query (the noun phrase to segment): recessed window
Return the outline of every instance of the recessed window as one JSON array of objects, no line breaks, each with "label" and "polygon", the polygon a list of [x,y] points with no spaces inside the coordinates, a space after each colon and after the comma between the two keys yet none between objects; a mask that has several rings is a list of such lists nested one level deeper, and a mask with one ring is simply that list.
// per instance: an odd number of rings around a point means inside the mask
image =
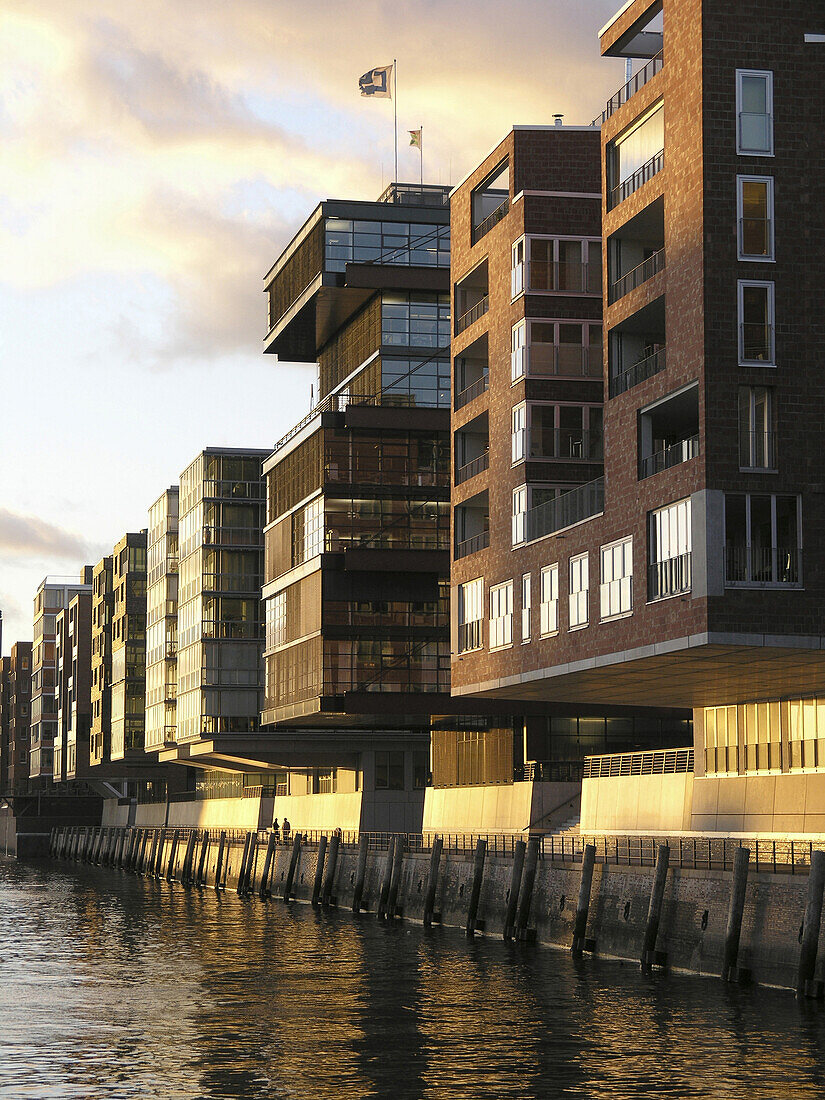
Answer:
[{"label": "recessed window", "polygon": [[489,646],[491,650],[512,645],[513,582],[510,580],[490,588]]},{"label": "recessed window", "polygon": [[756,177],[738,176],[737,181],[738,223],[738,255],[740,260],[757,260],[768,261],[774,259],[774,189],[772,177]]},{"label": "recessed window", "polygon": [[476,578],[458,586],[458,652],[462,653],[482,648],[482,630],[484,587],[483,578]]},{"label": "recessed window", "polygon": [[511,539],[513,547],[524,542],[526,538],[526,521],[528,494],[527,485],[522,485],[513,490],[512,499]]},{"label": "recessed window", "polygon": [[773,155],[773,73],[769,71],[747,70],[737,70],[737,152],[741,155]]},{"label": "recessed window", "polygon": [[601,294],[602,284],[601,240],[591,238],[571,238],[532,236],[527,238],[526,246],[527,258],[527,281],[525,289],[532,292],[547,293]]},{"label": "recessed window", "polygon": [[725,494],[725,577],[727,586],[799,585],[801,581],[801,498],[794,495],[762,494]]},{"label": "recessed window", "polygon": [[511,329],[511,381],[516,382],[527,374],[527,321],[521,321]]},{"label": "recessed window", "polygon": [[522,238],[513,244],[511,255],[511,297],[514,299],[525,290],[525,257],[526,245],[525,238]]},{"label": "recessed window", "polygon": [[529,642],[531,637],[531,617],[532,605],[531,574],[527,573],[522,576],[522,596],[521,619],[521,637],[522,643]]},{"label": "recessed window", "polygon": [[542,568],[540,576],[540,632],[542,636],[552,635],[558,632],[559,583],[559,567],[557,563]]},{"label": "recessed window", "polygon": [[375,789],[400,790],[405,789],[404,778],[404,751],[375,751]]},{"label": "recessed window", "polygon": [[511,460],[514,464],[525,459],[527,441],[526,437],[527,415],[527,404],[523,402],[513,408],[511,414]]},{"label": "recessed window", "polygon": [[589,554],[583,554],[570,559],[569,566],[569,624],[571,629],[588,625],[589,619]]},{"label": "recessed window", "polygon": [[602,620],[628,614],[632,611],[632,577],[633,573],[632,538],[627,538],[601,548],[600,616]]},{"label": "recessed window", "polygon": [[739,457],[740,467],[744,469],[776,469],[775,447],[775,435],[773,430],[772,389],[765,387],[739,387]]},{"label": "recessed window", "polygon": [[739,280],[738,286],[739,350],[739,361],[741,365],[775,366],[774,283]]},{"label": "recessed window", "polygon": [[653,600],[665,598],[690,591],[692,571],[692,541],[691,504],[689,499],[683,499],[650,513],[648,588],[648,599]]}]

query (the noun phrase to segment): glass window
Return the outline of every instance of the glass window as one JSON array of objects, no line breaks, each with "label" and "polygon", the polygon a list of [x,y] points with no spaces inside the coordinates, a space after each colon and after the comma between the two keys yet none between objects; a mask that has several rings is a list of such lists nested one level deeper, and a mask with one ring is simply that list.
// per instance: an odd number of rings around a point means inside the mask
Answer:
[{"label": "glass window", "polygon": [[375,789],[404,790],[404,751],[375,751]]},{"label": "glass window", "polygon": [[739,259],[773,260],[774,256],[774,196],[773,179],[769,177],[753,177],[739,176],[737,180],[738,194],[738,249]]},{"label": "glass window", "polygon": [[651,513],[650,522],[650,534],[648,596],[651,600],[679,594],[691,590],[691,507],[689,499],[684,499]]},{"label": "glass window", "polygon": [[558,632],[559,577],[559,568],[557,563],[543,568],[540,575],[540,632],[543,637]]},{"label": "glass window", "polygon": [[516,546],[525,541],[526,537],[526,520],[528,493],[527,486],[523,485],[513,490],[512,499],[512,510],[511,533],[512,545]]},{"label": "glass window", "polygon": [[633,572],[632,549],[632,539],[628,538],[601,548],[600,614],[603,620],[620,615],[624,615],[632,612],[632,578]]},{"label": "glass window", "polygon": [[743,365],[775,365],[774,328],[774,282],[755,282],[740,280],[738,284],[739,312],[739,362]]},{"label": "glass window", "polygon": [[511,580],[490,588],[490,595],[489,646],[491,650],[511,645],[512,639],[513,581]]},{"label": "glass window", "polygon": [[514,300],[524,289],[525,240],[522,238],[512,246],[511,277],[511,296]]},{"label": "glass window", "polygon": [[571,628],[586,626],[589,620],[588,595],[589,591],[589,554],[583,554],[572,558],[569,563],[569,624]]},{"label": "glass window", "polygon": [[527,325],[525,321],[521,321],[511,329],[511,381],[516,382],[526,374],[527,367],[526,360]]},{"label": "glass window", "polygon": [[521,403],[512,409],[511,418],[511,456],[513,465],[526,457],[526,424],[527,408],[526,403]]},{"label": "glass window", "polygon": [[522,576],[521,639],[523,643],[529,642],[531,637],[531,614],[532,610],[531,587],[531,576],[529,573]]},{"label": "glass window", "polygon": [[481,648],[482,644],[482,631],[484,584],[483,578],[477,578],[458,586],[458,652],[462,653]]},{"label": "glass window", "polygon": [[739,437],[740,467],[747,469],[774,469],[776,464],[775,455],[772,409],[772,389],[765,387],[739,387]]},{"label": "glass window", "polygon": [[801,580],[801,501],[799,496],[766,494],[725,494],[725,572],[727,585],[799,584]]},{"label": "glass window", "polygon": [[773,74],[769,71],[737,70],[737,152],[741,155],[773,155]]}]

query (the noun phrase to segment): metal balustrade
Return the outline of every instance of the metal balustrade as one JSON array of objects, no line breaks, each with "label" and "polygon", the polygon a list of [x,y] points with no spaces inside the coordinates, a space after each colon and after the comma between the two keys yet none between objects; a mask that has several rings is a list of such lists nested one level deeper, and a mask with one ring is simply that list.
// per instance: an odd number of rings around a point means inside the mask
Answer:
[{"label": "metal balustrade", "polygon": [[455,323],[455,334],[458,335],[488,312],[489,306],[489,297],[486,293],[476,304],[457,317]]},{"label": "metal balustrade", "polygon": [[664,166],[664,150],[661,150],[652,157],[628,177],[610,191],[610,209],[614,208],[629,197],[661,171]]},{"label": "metal balustrade", "polygon": [[475,244],[484,236],[499,222],[505,217],[509,210],[509,198],[506,198],[499,206],[480,222],[472,227],[472,243]]},{"label": "metal balustrade", "polygon": [[658,562],[652,563],[648,566],[648,600],[655,600],[691,591],[692,577],[692,554],[688,552],[681,555],[671,557]]},{"label": "metal balustrade", "polygon": [[456,412],[464,407],[477,397],[488,390],[488,374],[485,372],[481,377],[461,391],[456,394],[454,405]]},{"label": "metal balustrade", "polygon": [[620,88],[607,102],[605,109],[600,116],[592,121],[591,126],[597,127],[603,124],[622,106],[627,102],[657,74],[664,67],[663,50],[652,58]]},{"label": "metal balustrade", "polygon": [[639,478],[641,480],[663,471],[674,467],[699,455],[699,435],[697,434],[686,439],[677,442],[641,459],[640,463]]},{"label": "metal balustrade", "polygon": [[618,279],[610,286],[609,303],[614,303],[633,290],[644,284],[665,268],[665,249],[661,248]]},{"label": "metal balustrade", "polygon": [[527,511],[525,515],[525,529],[526,541],[532,541],[599,514],[604,511],[604,478],[602,477],[578,487],[538,506]]},{"label": "metal balustrade", "polygon": [[613,398],[625,392],[644,381],[645,381],[666,369],[666,347],[661,347],[649,355],[633,364],[629,367],[611,376],[609,382],[609,396]]},{"label": "metal balustrade", "polygon": [[489,529],[456,544],[455,553],[456,560],[489,547],[490,536]]},{"label": "metal balustrade", "polygon": [[459,485],[489,468],[489,451],[486,451],[476,458],[460,467],[456,469],[455,478],[455,484]]}]

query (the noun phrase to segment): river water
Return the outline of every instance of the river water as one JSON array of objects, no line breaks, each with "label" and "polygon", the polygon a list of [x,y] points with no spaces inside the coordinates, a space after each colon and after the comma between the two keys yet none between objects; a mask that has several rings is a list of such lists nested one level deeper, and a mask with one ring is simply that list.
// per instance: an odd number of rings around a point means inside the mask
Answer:
[{"label": "river water", "polygon": [[341,912],[315,913],[306,905],[223,896],[93,867],[44,863],[0,863],[0,1097],[4,1100],[259,1097],[305,1100],[348,1098],[580,1098],[588,1100],[665,1097],[762,1098],[797,1100],[825,1096],[825,1010],[796,1003],[790,993],[725,987],[719,980],[641,974],[635,966],[587,959],[577,964],[564,952],[479,938],[469,944],[460,931],[378,921]]}]

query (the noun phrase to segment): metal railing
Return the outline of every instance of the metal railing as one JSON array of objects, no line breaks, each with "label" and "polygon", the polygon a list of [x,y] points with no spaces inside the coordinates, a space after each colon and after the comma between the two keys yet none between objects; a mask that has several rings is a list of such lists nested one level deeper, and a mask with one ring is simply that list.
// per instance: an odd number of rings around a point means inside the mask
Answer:
[{"label": "metal railing", "polygon": [[631,291],[642,285],[665,268],[665,249],[661,248],[632,269],[620,277],[611,285],[609,297],[610,303],[614,303]]},{"label": "metal railing", "polygon": [[745,430],[740,428],[739,437],[739,458],[740,466],[747,469],[774,469],[776,465],[775,433],[771,431],[759,430]]},{"label": "metal railing", "polygon": [[641,459],[639,473],[639,479],[641,480],[690,460],[699,455],[699,435],[697,434],[677,442]]},{"label": "metal railing", "polygon": [[490,532],[487,530],[476,535],[457,543],[455,549],[455,559],[457,560],[489,547],[490,537]]},{"label": "metal railing", "polygon": [[583,766],[583,779],[629,776],[692,773],[694,769],[694,750],[692,746],[683,748],[607,754],[586,757]]},{"label": "metal railing", "polygon": [[604,509],[604,478],[600,477],[527,511],[525,515],[525,541],[529,542],[565,528],[601,513]]},{"label": "metal railing", "polygon": [[648,566],[648,600],[655,600],[691,591],[692,577],[692,554],[688,552],[683,554],[671,557],[658,562],[652,563]]},{"label": "metal railing", "polygon": [[652,58],[619,89],[607,102],[605,109],[600,116],[593,120],[591,125],[595,127],[601,125],[650,81],[663,67],[663,50]]},{"label": "metal railing", "polygon": [[511,351],[511,376],[513,381],[524,376],[535,377],[562,376],[599,378],[603,371],[603,355],[601,346],[588,347],[578,344],[548,344],[534,343]]},{"label": "metal railing", "polygon": [[475,305],[456,318],[455,325],[455,334],[458,335],[488,312],[489,304],[489,297],[486,293]]},{"label": "metal railing", "polygon": [[484,236],[499,222],[505,217],[509,210],[509,198],[506,198],[499,206],[480,222],[472,227],[472,243],[475,244]]},{"label": "metal railing", "polygon": [[474,620],[469,622],[458,625],[458,652],[461,653],[472,651],[481,648],[483,643],[482,638],[482,631],[483,627],[482,620]]},{"label": "metal railing", "polygon": [[578,261],[531,260],[528,264],[528,291],[545,291],[587,294],[602,294],[602,269],[600,264],[594,264]]},{"label": "metal railing", "polygon": [[664,346],[633,364],[628,368],[610,377],[609,384],[609,396],[613,398],[627,391],[641,382],[645,381],[666,369],[666,350]]},{"label": "metal railing", "polygon": [[455,478],[455,484],[459,485],[489,468],[489,451],[485,451],[481,455],[460,467],[456,469]]},{"label": "metal railing", "polygon": [[725,555],[725,579],[727,585],[744,584],[799,584],[801,577],[801,549],[784,547],[736,545],[726,544],[724,549]]},{"label": "metal railing", "polygon": [[585,763],[581,761],[531,761],[514,770],[514,781],[531,781],[573,783],[581,782],[584,772]]},{"label": "metal railing", "polygon": [[610,209],[614,208],[626,199],[660,172],[664,166],[664,150],[661,150],[610,191]]},{"label": "metal railing", "polygon": [[464,407],[477,397],[488,390],[488,375],[486,371],[481,377],[461,391],[456,394],[454,403],[454,407],[456,411]]},{"label": "metal railing", "polygon": [[603,457],[603,434],[599,431],[562,428],[538,428],[534,427],[515,433],[514,439],[519,440],[521,453],[519,457],[529,460],[538,459],[571,459],[583,461],[601,461]]},{"label": "metal railing", "polygon": [[257,527],[249,527],[203,526],[203,545],[250,546],[259,546],[262,540],[262,529]]}]

